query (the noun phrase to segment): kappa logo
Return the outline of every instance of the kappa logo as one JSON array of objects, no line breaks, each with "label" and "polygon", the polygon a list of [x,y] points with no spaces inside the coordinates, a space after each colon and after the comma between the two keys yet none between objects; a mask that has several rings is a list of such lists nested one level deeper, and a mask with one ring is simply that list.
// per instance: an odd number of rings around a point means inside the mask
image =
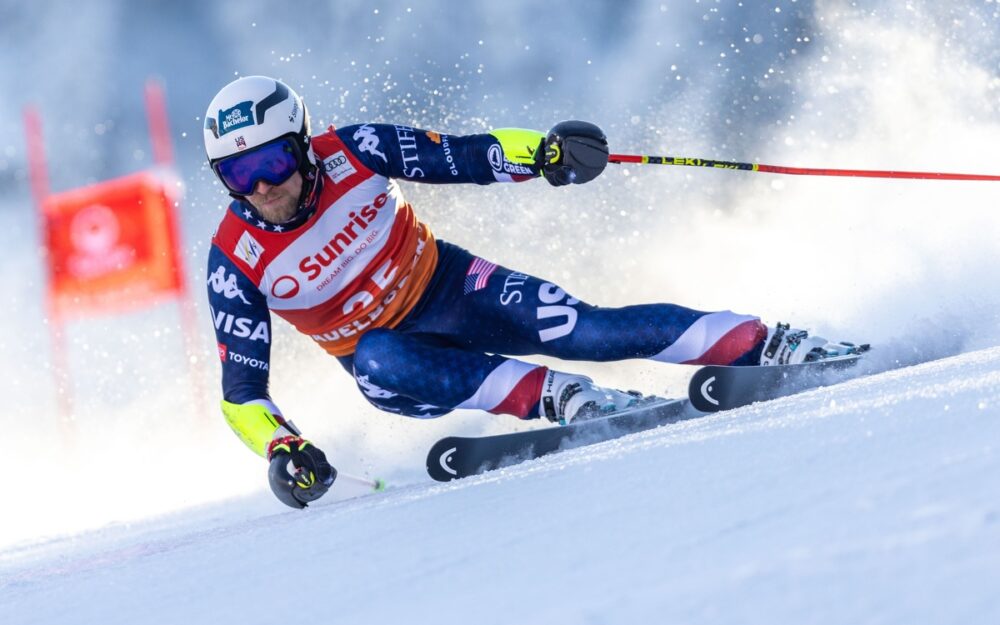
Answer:
[{"label": "kappa logo", "polygon": [[219,137],[237,129],[254,124],[251,101],[244,101],[229,109],[219,111],[218,117],[220,130]]},{"label": "kappa logo", "polygon": [[208,278],[208,284],[216,294],[220,294],[229,299],[239,298],[245,304],[250,304],[237,284],[236,274],[232,273],[227,276],[224,265],[220,265]]},{"label": "kappa logo", "polygon": [[359,386],[365,395],[371,398],[380,399],[389,399],[397,396],[397,394],[383,389],[370,381],[368,375],[362,375],[360,376],[356,376],[356,380]]},{"label": "kappa logo", "polygon": [[385,162],[387,162],[387,158],[384,153],[377,150],[380,141],[375,130],[371,125],[365,124],[354,133],[353,138],[358,144],[357,146],[360,151],[369,153],[379,157]]},{"label": "kappa logo", "polygon": [[343,150],[335,153],[323,160],[324,170],[334,183],[339,183],[345,178],[357,172]]},{"label": "kappa logo", "polygon": [[255,268],[261,257],[264,251],[263,246],[246,230],[238,241],[233,253],[240,259],[247,263],[251,268]]}]

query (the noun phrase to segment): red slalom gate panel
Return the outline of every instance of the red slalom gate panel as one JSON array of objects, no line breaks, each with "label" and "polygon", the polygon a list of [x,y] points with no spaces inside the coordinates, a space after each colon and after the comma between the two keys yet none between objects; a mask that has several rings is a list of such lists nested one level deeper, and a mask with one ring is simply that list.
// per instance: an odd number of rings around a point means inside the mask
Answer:
[{"label": "red slalom gate panel", "polygon": [[183,291],[174,200],[164,180],[150,173],[140,173],[48,196],[41,202],[48,254],[49,290],[53,312],[63,319],[96,314],[126,311],[156,303],[165,297],[176,297]]}]

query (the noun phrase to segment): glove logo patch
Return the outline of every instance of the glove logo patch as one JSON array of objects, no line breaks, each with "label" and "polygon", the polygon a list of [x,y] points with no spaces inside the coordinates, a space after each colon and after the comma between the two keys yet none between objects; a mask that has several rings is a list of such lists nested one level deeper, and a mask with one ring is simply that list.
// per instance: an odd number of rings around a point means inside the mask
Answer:
[{"label": "glove logo patch", "polygon": [[552,143],[547,147],[546,154],[548,164],[555,164],[559,162],[561,158],[561,149],[559,143]]},{"label": "glove logo patch", "polygon": [[296,474],[295,481],[298,486],[304,489],[310,488],[315,482],[315,477],[312,472],[305,470],[301,470]]}]

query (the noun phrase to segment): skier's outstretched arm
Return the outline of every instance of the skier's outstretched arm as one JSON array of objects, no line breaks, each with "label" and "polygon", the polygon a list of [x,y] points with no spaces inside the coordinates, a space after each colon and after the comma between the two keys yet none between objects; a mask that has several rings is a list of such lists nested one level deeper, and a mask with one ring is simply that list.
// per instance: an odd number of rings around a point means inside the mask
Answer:
[{"label": "skier's outstretched arm", "polygon": [[270,315],[264,296],[250,279],[214,244],[209,254],[208,279],[208,295],[222,368],[223,401],[222,410],[227,423],[250,449],[270,462],[269,479],[272,490],[282,503],[300,508],[323,495],[335,479],[336,471],[327,461],[323,452],[302,437],[301,433],[291,421],[285,419],[270,397],[268,391],[269,363],[271,334]]},{"label": "skier's outstretched arm", "polygon": [[337,135],[358,159],[372,170],[387,177],[430,183],[468,183],[519,182],[543,176],[555,186],[590,181],[603,171],[608,161],[608,148],[604,133],[595,125],[579,120],[558,123],[548,134],[533,130],[514,128],[497,129],[488,133],[459,136],[399,125],[381,124],[367,124],[347,126],[336,130]]}]

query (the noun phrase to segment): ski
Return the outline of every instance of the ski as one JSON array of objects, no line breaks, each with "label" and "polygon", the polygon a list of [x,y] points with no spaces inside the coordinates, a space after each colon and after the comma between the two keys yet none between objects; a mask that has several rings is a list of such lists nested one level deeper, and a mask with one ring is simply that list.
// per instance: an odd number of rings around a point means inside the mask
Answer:
[{"label": "ski", "polygon": [[640,405],[607,417],[595,418],[560,426],[514,433],[480,437],[447,437],[438,441],[429,451],[426,464],[429,475],[437,481],[449,481],[512,465],[555,452],[596,443],[674,422],[696,415],[689,410],[690,402],[685,399],[666,399],[651,397],[641,401]]},{"label": "ski", "polygon": [[812,388],[839,383],[863,373],[852,369],[862,357],[861,353],[851,353],[800,364],[765,366],[734,366],[710,365],[699,368],[690,380],[688,392],[691,403],[697,410],[704,412],[716,412],[798,393]]}]

